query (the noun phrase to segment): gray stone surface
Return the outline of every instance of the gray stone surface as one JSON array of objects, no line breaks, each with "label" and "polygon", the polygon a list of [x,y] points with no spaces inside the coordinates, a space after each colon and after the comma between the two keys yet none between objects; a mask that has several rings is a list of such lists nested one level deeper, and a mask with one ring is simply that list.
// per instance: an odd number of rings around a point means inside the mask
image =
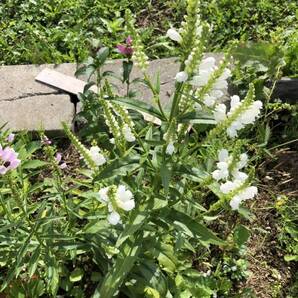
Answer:
[{"label": "gray stone surface", "polygon": [[[61,128],[61,120],[71,125],[75,112],[74,104],[70,100],[70,96],[62,91],[36,81],[35,78],[40,71],[45,68],[50,68],[67,75],[74,76],[77,66],[74,64],[62,64],[58,65],[30,65],[4,66],[0,67],[0,125],[8,121],[7,127],[13,130],[36,130],[42,127],[47,131],[59,131]],[[149,75],[153,80],[157,72],[160,72],[161,90],[161,101],[163,105],[168,106],[174,88],[175,80],[174,78],[179,69],[179,63],[173,58],[151,61],[148,71]],[[137,99],[152,102],[152,95],[150,90],[145,86],[139,83],[132,86],[132,89],[137,91]],[[109,61],[104,70],[113,71],[117,76],[121,77],[122,68],[121,70],[122,60]],[[120,81],[113,80],[121,94],[125,94],[125,88]],[[137,78],[142,76],[141,72],[135,67],[132,73],[132,79]],[[206,56],[214,56],[218,62],[222,58],[222,54],[209,54]],[[83,80],[87,78],[79,77]]]},{"label": "gray stone surface", "polygon": [[66,121],[70,126],[74,115],[74,108],[72,104],[70,104],[70,99],[68,95],[53,94],[51,95],[40,95],[32,96],[10,101],[0,101],[0,126],[7,122],[6,128],[10,128],[17,131],[24,130],[34,131],[40,129],[44,129],[51,132],[58,132],[62,130],[61,122]]},{"label": "gray stone surface", "polygon": [[75,113],[74,105],[71,103],[69,94],[63,94],[61,91],[35,81],[35,77],[42,69],[47,67],[55,69],[69,75],[73,75],[76,66],[73,64],[63,64],[56,67],[53,65],[40,65],[42,66],[32,65],[4,66],[0,67],[0,126],[7,122],[6,127],[16,131],[23,130],[35,131],[42,128],[48,131],[58,132],[61,131],[61,121],[67,122],[70,127]]}]

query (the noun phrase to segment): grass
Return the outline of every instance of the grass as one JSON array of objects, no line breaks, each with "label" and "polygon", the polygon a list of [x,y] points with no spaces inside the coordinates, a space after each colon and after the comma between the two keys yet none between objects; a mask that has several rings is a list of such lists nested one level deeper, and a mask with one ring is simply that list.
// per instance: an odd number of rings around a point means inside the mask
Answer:
[{"label": "grass", "polygon": [[[121,0],[117,1],[101,0],[30,0],[26,1],[16,0],[9,0],[0,2],[0,28],[1,32],[0,43],[0,64],[56,63],[82,61],[87,57],[89,50],[89,45],[96,40],[112,48],[124,40],[124,11],[129,7],[136,15],[138,24],[142,27],[142,37],[151,58],[171,56],[171,52],[164,36],[167,29],[170,25],[179,26],[185,12],[185,0],[172,1],[134,0]],[[202,18],[212,25],[211,42],[207,51],[219,50],[226,46],[229,41],[234,39],[249,40],[271,40],[275,38],[274,32],[285,34],[286,30],[296,25],[297,1],[241,0],[226,0],[212,1],[202,0],[201,5]],[[114,57],[118,57],[115,51]]]}]

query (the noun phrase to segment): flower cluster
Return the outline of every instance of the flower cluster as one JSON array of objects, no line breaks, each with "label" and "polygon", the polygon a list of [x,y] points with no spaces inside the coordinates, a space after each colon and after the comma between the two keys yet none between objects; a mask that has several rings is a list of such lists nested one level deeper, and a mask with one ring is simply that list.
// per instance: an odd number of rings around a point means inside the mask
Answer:
[{"label": "flower cluster", "polygon": [[3,150],[1,144],[0,146],[0,174],[2,175],[6,174],[9,170],[12,170],[17,168],[21,161],[18,158],[18,153],[15,152],[13,148],[9,147],[5,147]]},{"label": "flower cluster", "polygon": [[120,53],[124,55],[124,56],[131,57],[133,53],[132,43],[132,39],[131,36],[128,36],[125,41],[125,45],[122,45],[120,44],[116,46],[119,52]]},{"label": "flower cluster", "polygon": [[242,188],[245,184],[247,182],[248,176],[247,174],[241,171],[241,170],[247,166],[248,157],[246,153],[241,154],[238,161],[235,162],[233,157],[229,153],[227,149],[221,149],[218,154],[218,161],[216,165],[217,169],[212,172],[212,176],[216,181],[220,182],[220,191],[224,194],[228,194],[240,188],[240,192],[233,196],[230,202],[230,206],[231,206],[233,210],[239,208],[239,205],[242,201],[253,198],[257,193],[257,189],[255,186],[251,186]]},{"label": "flower cluster", "polygon": [[[245,125],[254,123],[257,118],[260,114],[263,105],[261,101],[255,101],[250,104],[248,108],[244,109],[237,118],[231,124],[227,129],[228,136],[232,138],[237,136],[237,132],[245,127]],[[227,114],[227,109],[225,104],[219,104],[215,107],[214,114],[215,122],[219,123],[223,121],[227,118],[232,117],[237,110],[241,108],[242,102],[238,96],[234,94],[231,98],[230,106],[231,105],[230,111]]]},{"label": "flower cluster", "polygon": [[130,42],[130,46],[132,49],[132,61],[133,59],[135,65],[139,67],[141,71],[145,72],[149,64],[148,58],[144,52],[144,47],[143,45],[140,37],[134,26],[134,21],[132,17],[130,10],[126,10],[126,15],[125,13],[126,19],[126,24],[127,30],[130,35],[131,36],[129,40],[131,43]]},{"label": "flower cluster", "polygon": [[128,211],[132,210],[135,206],[135,202],[133,198],[133,195],[130,190],[126,189],[126,185],[119,185],[118,187],[114,186],[104,187],[99,190],[99,198],[100,202],[107,206],[109,214],[107,218],[110,224],[115,225],[119,223],[122,223],[121,218],[119,213],[121,210]]}]

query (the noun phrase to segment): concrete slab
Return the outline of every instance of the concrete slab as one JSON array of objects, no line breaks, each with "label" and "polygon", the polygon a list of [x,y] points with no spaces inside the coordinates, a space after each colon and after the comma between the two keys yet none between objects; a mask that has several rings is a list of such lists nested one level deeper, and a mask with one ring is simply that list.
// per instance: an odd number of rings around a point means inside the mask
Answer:
[{"label": "concrete slab", "polygon": [[[70,100],[70,96],[62,91],[50,86],[36,81],[35,78],[43,69],[48,68],[53,69],[66,75],[73,76],[77,68],[77,64],[66,64],[56,65],[51,64],[43,65],[32,65],[0,66],[0,125],[4,122],[8,122],[8,127],[14,130],[38,130],[41,126],[47,131],[59,131],[61,128],[61,120],[67,123],[71,126],[75,111],[74,105]],[[179,68],[179,64],[174,57],[173,58],[151,61],[148,70],[149,76],[153,77],[158,72],[160,73],[161,89],[161,101],[164,106],[168,106],[174,88],[175,80],[174,78]],[[137,91],[137,99],[152,102],[152,95],[150,89],[139,83],[132,86],[133,90]],[[122,60],[114,60],[108,62],[104,69],[112,71],[121,78],[122,66]],[[116,85],[119,92],[124,95],[126,88],[119,80],[112,79]],[[131,74],[133,79],[143,76],[136,66]],[[214,56],[218,62],[223,56],[222,54],[208,54],[205,56]],[[86,77],[82,76],[79,79],[86,80]]]},{"label": "concrete slab", "polygon": [[50,132],[57,132],[62,131],[61,121],[66,121],[70,126],[74,115],[74,108],[72,104],[70,104],[70,99],[68,95],[58,95],[49,95],[45,96],[41,95],[33,96],[28,97],[11,101],[0,101],[0,126],[7,123],[6,127],[16,131],[24,130],[33,131],[40,129],[44,129]]}]

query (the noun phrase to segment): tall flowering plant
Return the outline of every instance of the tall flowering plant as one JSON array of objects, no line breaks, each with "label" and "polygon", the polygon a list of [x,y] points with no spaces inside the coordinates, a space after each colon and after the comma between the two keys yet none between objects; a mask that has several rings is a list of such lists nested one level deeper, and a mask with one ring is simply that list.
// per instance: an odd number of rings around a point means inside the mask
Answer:
[{"label": "tall flowering plant", "polygon": [[[54,296],[71,290],[72,295],[78,298],[78,282],[94,297],[196,297],[209,297],[219,295],[230,297],[231,279],[237,280],[244,277],[243,246],[249,234],[244,226],[236,224],[222,234],[220,227],[224,222],[222,215],[237,218],[238,213],[248,215],[244,205],[258,194],[253,178],[254,170],[249,160],[250,154],[247,140],[241,138],[242,132],[260,116],[262,103],[255,99],[253,84],[243,100],[234,95],[226,101],[223,91],[231,74],[229,67],[229,52],[218,65],[213,57],[205,58],[204,52],[209,26],[199,19],[199,0],[188,0],[187,13],[179,29],[170,28],[166,34],[178,48],[180,68],[177,74],[171,74],[176,85],[169,108],[162,106],[159,74],[153,76],[148,73],[148,58],[130,11],[126,12],[127,40],[116,49],[123,57],[123,83],[126,92],[120,93],[112,86],[115,75],[103,68],[110,50],[102,47],[78,73],[86,72],[92,81],[94,77],[98,92],[90,91],[91,81],[80,96],[83,106],[81,114],[87,122],[81,133],[87,137],[84,143],[64,124],[65,132],[80,155],[81,167],[72,171],[64,157],[43,134],[39,145],[46,159],[44,163],[22,160],[10,146],[8,140],[0,149],[0,175],[7,175],[19,166],[18,183],[10,185],[14,195],[10,196],[6,190],[7,184],[3,183],[5,191],[0,193],[0,202],[6,212],[1,227],[12,242],[3,243],[5,257],[9,271],[1,286],[1,290],[9,288],[13,279],[25,274],[27,280],[42,278],[45,282],[44,291]],[[135,84],[141,82],[151,91],[152,104],[139,99],[134,89]],[[237,258],[222,263],[213,261],[208,258],[215,245],[226,257],[236,252]],[[39,183],[30,189],[32,178],[28,173],[28,169],[36,169],[35,176],[41,175],[44,184]],[[131,79],[132,68],[137,66],[143,75],[140,79]],[[34,152],[35,146],[21,148],[23,152]],[[14,205],[20,219],[15,223]],[[40,174],[38,170],[44,167],[51,170]],[[98,284],[89,286],[90,280]],[[15,250],[9,244],[14,242]]]},{"label": "tall flowering plant", "polygon": [[[134,287],[141,289],[142,293],[152,293],[147,297],[170,297],[174,293],[178,293],[179,283],[175,278],[178,271],[185,288],[181,293],[189,291],[185,276],[187,269],[178,269],[184,251],[190,251],[192,246],[216,244],[223,248],[229,245],[208,228],[203,216],[217,216],[222,209],[232,213],[242,208],[246,201],[252,199],[257,195],[257,187],[253,185],[253,169],[250,165],[245,143],[239,136],[244,129],[253,123],[260,115],[263,103],[255,99],[253,84],[244,99],[234,94],[229,100],[223,100],[224,94],[222,90],[226,89],[231,72],[229,68],[229,52],[217,66],[214,57],[204,58],[204,52],[209,26],[200,20],[198,0],[188,0],[187,14],[179,29],[171,28],[166,34],[177,46],[180,52],[180,71],[172,77],[176,81],[170,109],[166,109],[161,103],[159,75],[154,78],[148,74],[148,59],[130,11],[126,12],[126,22],[128,37],[125,45],[119,45],[117,50],[128,59],[123,63],[125,74],[128,62],[130,65],[129,74],[133,66],[139,68],[143,75],[142,82],[151,90],[154,106],[129,95],[130,82],[127,75],[122,82],[128,86],[126,96],[117,95],[112,86],[106,78],[99,88],[98,94],[94,97],[103,116],[105,140],[109,143],[96,141],[97,150],[88,149],[65,127],[66,132],[89,166],[96,198],[114,237],[112,244],[117,252],[113,255],[110,269],[96,289],[94,297],[112,297],[123,286],[127,294],[132,295]],[[167,286],[163,291],[153,285],[142,288],[141,283],[138,279],[134,281],[133,276],[143,270],[143,266],[154,266],[153,272],[161,277],[166,275],[170,278],[174,290]],[[99,158],[98,154],[102,154],[101,163],[97,162]],[[175,242],[183,237],[181,245]],[[166,262],[167,253],[172,256]],[[153,296],[157,293],[161,296]]]}]

